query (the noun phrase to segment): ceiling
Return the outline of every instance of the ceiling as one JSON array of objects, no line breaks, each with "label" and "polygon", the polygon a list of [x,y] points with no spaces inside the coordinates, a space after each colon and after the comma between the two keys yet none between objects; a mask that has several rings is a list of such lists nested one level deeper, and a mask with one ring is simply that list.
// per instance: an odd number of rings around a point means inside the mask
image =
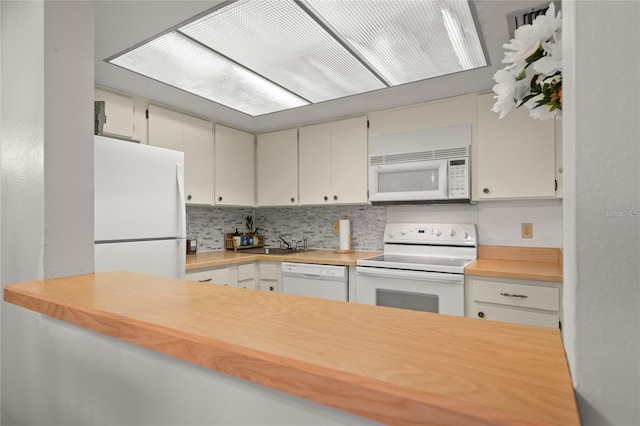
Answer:
[{"label": "ceiling", "polygon": [[489,66],[482,68],[388,88],[256,117],[250,116],[104,62],[104,59],[122,51],[223,2],[221,1],[99,1],[95,3],[95,84],[128,93],[225,124],[252,132],[261,132],[361,114],[371,111],[418,103],[430,100],[487,90],[493,86],[492,75],[499,69],[504,50],[501,45],[508,41],[507,13],[540,5],[542,0],[476,0],[471,2],[484,40]]}]

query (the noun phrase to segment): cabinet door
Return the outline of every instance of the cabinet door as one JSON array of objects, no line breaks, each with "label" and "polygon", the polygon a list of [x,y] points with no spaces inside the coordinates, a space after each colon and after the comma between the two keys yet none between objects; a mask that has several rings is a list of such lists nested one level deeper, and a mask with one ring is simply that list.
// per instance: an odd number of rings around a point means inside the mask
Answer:
[{"label": "cabinet door", "polygon": [[162,148],[184,152],[183,133],[183,119],[184,115],[177,112],[152,105],[149,105],[148,132],[148,140],[150,145]]},{"label": "cabinet door", "polygon": [[331,123],[325,123],[323,124],[301,127],[299,132],[299,196],[301,205],[313,205],[328,204],[333,202],[331,187]]},{"label": "cabinet door", "polygon": [[183,132],[185,163],[185,190],[186,200],[188,204],[198,204],[213,205],[213,170],[214,166],[213,157],[213,126],[211,122],[193,117],[185,115],[183,117]]},{"label": "cabinet door", "polygon": [[184,152],[185,191],[187,204],[202,204],[209,205],[213,204],[213,142],[212,123],[208,121],[149,104],[148,133],[149,145]]},{"label": "cabinet door", "polygon": [[134,135],[134,100],[128,97],[99,89],[94,89],[94,101],[105,101],[105,109],[106,121],[103,127],[103,133],[128,137],[133,139]]},{"label": "cabinet door", "polygon": [[297,128],[257,135],[257,206],[289,206],[298,204],[298,139]]},{"label": "cabinet door", "polygon": [[331,160],[332,168],[332,190],[331,197],[334,203],[349,204],[367,202],[367,184],[368,180],[367,171],[367,117],[358,117],[356,118],[332,122]]},{"label": "cabinet door", "polygon": [[185,274],[185,279],[198,282],[229,286],[235,286],[235,281],[232,277],[232,269],[228,267],[223,267],[215,269],[211,269],[187,271]]},{"label": "cabinet door", "polygon": [[214,160],[214,172],[215,204],[230,206],[254,206],[254,135],[243,131],[216,124],[215,129]]},{"label": "cabinet door", "polygon": [[479,200],[490,199],[549,197],[555,197],[555,157],[554,120],[542,121],[531,118],[526,108],[514,109],[501,120],[491,109],[495,101],[492,94],[478,96],[478,126],[477,139],[473,144],[473,155],[477,156],[476,166],[473,170],[473,186],[474,198]]}]

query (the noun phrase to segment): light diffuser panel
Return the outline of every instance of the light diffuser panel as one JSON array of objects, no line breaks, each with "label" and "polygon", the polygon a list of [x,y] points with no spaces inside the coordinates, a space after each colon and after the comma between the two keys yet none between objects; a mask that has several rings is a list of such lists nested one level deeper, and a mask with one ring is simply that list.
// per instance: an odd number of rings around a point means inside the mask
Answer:
[{"label": "light diffuser panel", "polygon": [[274,0],[266,1],[240,0],[182,27],[179,30],[205,45],[312,102],[318,102],[370,91],[386,87],[383,83],[298,5],[293,1]]},{"label": "light diffuser panel", "polygon": [[485,66],[486,61],[467,1],[457,0],[450,1],[438,0],[342,0],[338,1],[316,0],[301,0],[306,4],[344,40],[385,78],[394,85],[416,81]]},{"label": "light diffuser panel", "polygon": [[407,83],[486,66],[486,60],[467,0],[236,0],[223,5],[141,45],[107,60],[114,64],[253,116],[261,115]]},{"label": "light diffuser panel", "polygon": [[308,102],[284,90],[276,85],[225,59],[174,31],[153,40],[109,61],[114,64],[202,97],[254,116],[306,105]]}]

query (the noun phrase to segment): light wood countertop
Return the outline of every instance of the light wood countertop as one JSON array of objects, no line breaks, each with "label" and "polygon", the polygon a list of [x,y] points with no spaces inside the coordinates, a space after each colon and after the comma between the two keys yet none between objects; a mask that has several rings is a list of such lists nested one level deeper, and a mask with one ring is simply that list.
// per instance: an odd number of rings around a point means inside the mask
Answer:
[{"label": "light wood countertop", "polygon": [[468,265],[465,269],[465,274],[531,280],[555,282],[563,282],[562,253],[560,249],[551,248],[518,247],[496,246],[480,246],[478,250],[478,259]]},{"label": "light wood countertop", "polygon": [[561,337],[558,330],[420,312],[271,293],[123,272],[112,272],[9,285],[4,288],[4,301],[202,366],[381,422],[391,424],[508,424],[529,425],[552,424],[580,424]]},{"label": "light wood countertop", "polygon": [[465,268],[465,274],[529,280],[545,281],[552,282],[563,282],[563,269],[561,264],[556,263],[523,261],[492,259],[477,259]]},{"label": "light wood countertop", "polygon": [[298,262],[318,264],[328,264],[342,266],[355,266],[357,260],[382,254],[382,252],[368,251],[357,251],[353,253],[336,253],[332,250],[314,250],[302,251],[284,255],[275,255],[271,254],[267,255],[246,253],[240,251],[236,252],[228,250],[204,252],[186,255],[186,271],[191,270],[264,260],[282,262],[280,261]]}]

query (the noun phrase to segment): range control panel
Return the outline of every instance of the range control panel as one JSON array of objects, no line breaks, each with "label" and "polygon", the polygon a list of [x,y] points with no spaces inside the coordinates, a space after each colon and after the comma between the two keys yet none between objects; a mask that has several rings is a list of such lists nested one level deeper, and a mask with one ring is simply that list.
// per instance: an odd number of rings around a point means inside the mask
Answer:
[{"label": "range control panel", "polygon": [[384,239],[384,243],[427,244],[467,246],[476,246],[477,242],[476,228],[475,224],[427,224],[405,223],[386,224]]}]

